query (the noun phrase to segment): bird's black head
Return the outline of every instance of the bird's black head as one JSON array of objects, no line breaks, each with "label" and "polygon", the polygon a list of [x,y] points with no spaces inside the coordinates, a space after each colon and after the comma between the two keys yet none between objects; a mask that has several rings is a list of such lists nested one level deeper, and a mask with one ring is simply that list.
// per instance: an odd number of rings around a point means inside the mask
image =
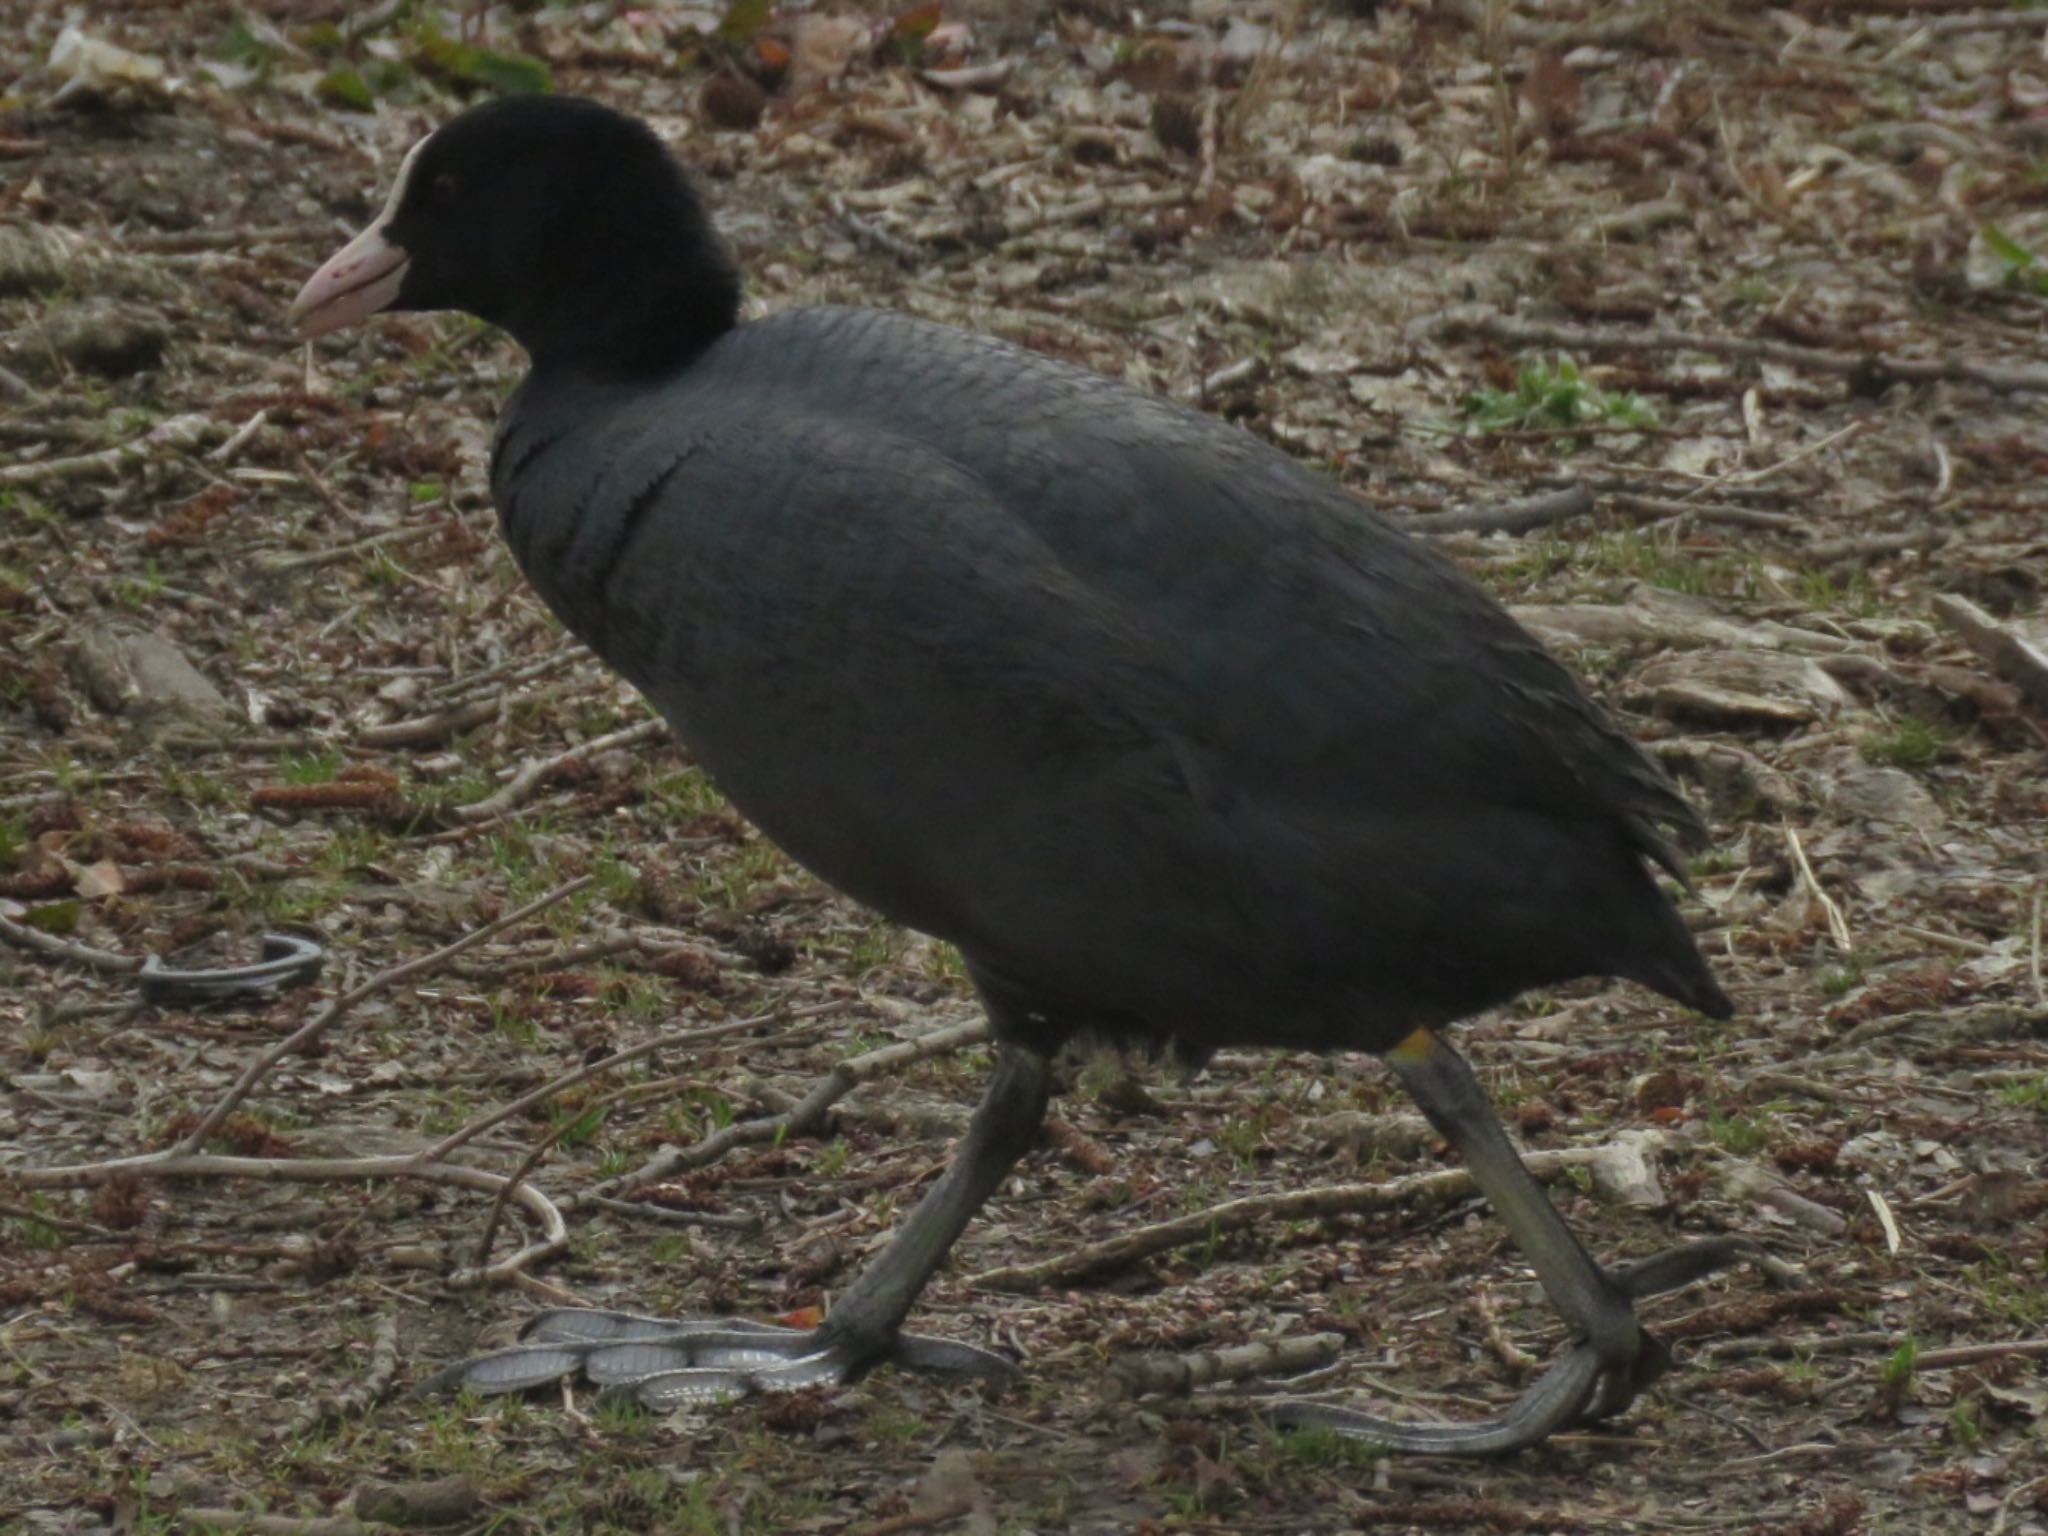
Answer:
[{"label": "bird's black head", "polygon": [[303,335],[320,335],[384,309],[465,311],[508,329],[540,367],[571,367],[606,375],[646,375],[677,366],[735,324],[739,303],[738,273],[695,192],[674,160],[646,124],[585,99],[520,95],[486,102],[448,121],[409,152],[380,217],[309,279],[290,312]]}]

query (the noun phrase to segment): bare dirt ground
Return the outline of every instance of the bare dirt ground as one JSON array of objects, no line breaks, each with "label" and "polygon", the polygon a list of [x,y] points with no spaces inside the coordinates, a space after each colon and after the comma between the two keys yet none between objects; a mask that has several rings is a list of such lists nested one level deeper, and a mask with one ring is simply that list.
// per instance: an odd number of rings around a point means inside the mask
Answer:
[{"label": "bare dirt ground", "polygon": [[[1142,29],[1116,6],[929,8],[855,28],[791,11],[711,46],[690,7],[363,8],[283,0],[261,7],[0,5],[0,1157],[0,1528],[358,1530],[438,1512],[367,1485],[446,1479],[439,1516],[478,1531],[735,1531],[2048,1532],[2048,1016],[2041,973],[2044,785],[2048,433],[2048,17],[1951,0],[1167,7]],[[629,693],[542,614],[496,539],[481,464],[517,350],[463,318],[392,317],[306,353],[281,322],[296,283],[374,207],[404,146],[475,90],[530,81],[540,60],[554,84],[648,113],[702,172],[762,308],[828,299],[904,308],[1004,335],[1226,412],[1440,541],[1575,663],[1713,814],[1692,912],[1742,1012],[1711,1025],[1618,984],[1533,995],[1461,1035],[1527,1145],[1555,1152],[1556,1198],[1598,1253],[1636,1256],[1684,1234],[1753,1233],[1813,1277],[1803,1293],[1737,1273],[1649,1308],[1681,1365],[1625,1419],[1493,1465],[1387,1460],[1261,1427],[1257,1381],[1134,1397],[1112,1368],[1146,1356],[1290,1341],[1321,1365],[1305,1388],[1453,1415],[1504,1402],[1558,1332],[1498,1224],[1462,1189],[1374,1062],[1230,1054],[1190,1081],[1144,1063],[1079,1065],[1047,1141],[968,1234],[918,1314],[924,1328],[1013,1350],[1026,1373],[1007,1393],[879,1374],[860,1386],[665,1418],[589,1400],[418,1400],[402,1389],[547,1301],[814,1316],[942,1165],[988,1065],[955,959],[821,889],[740,821]],[[318,936],[329,956],[319,983],[211,1010],[136,1002],[136,960],[247,961],[269,930]],[[265,1048],[325,1020],[217,1124],[202,1119]],[[387,976],[582,876],[565,898],[413,973]],[[182,1160],[107,1177],[49,1170],[175,1148]],[[1087,1245],[1189,1216],[1142,1251],[1089,1258]],[[161,66],[65,50],[64,22]],[[1223,1201],[1348,1186],[1231,1220]],[[565,1074],[639,1046],[638,1058],[542,1093]]]}]

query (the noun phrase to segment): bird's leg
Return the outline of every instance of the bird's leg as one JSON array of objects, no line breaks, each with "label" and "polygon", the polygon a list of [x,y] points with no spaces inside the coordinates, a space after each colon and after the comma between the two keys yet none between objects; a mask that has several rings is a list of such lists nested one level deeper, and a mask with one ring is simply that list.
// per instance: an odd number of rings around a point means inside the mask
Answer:
[{"label": "bird's leg", "polygon": [[1009,1376],[1013,1368],[1002,1357],[970,1345],[900,1333],[899,1325],[968,1222],[1036,1141],[1047,1103],[1050,1075],[1044,1056],[1007,1043],[998,1050],[996,1071],[953,1161],[883,1252],[868,1264],[818,1328],[803,1330],[718,1318],[668,1319],[574,1309],[546,1311],[528,1323],[519,1346],[467,1360],[432,1377],[421,1390],[460,1389],[494,1393],[531,1389],[579,1372],[593,1383],[628,1391],[651,1407],[666,1408],[741,1394],[855,1380],[877,1364],[959,1375]]},{"label": "bird's leg", "polygon": [[1618,1413],[1671,1363],[1667,1348],[1637,1325],[1631,1300],[1682,1286],[1741,1259],[1757,1256],[1753,1245],[1735,1239],[1683,1245],[1630,1268],[1609,1271],[1595,1262],[1554,1210],[1541,1186],[1525,1167],[1467,1062],[1435,1032],[1418,1028],[1386,1058],[1434,1127],[1457,1149],[1479,1188],[1509,1229],[1551,1301],[1577,1336],[1575,1343],[1505,1414],[1493,1419],[1453,1425],[1412,1424],[1316,1403],[1289,1402],[1279,1405],[1274,1417],[1286,1427],[1324,1427],[1403,1450],[1472,1455],[1501,1454],[1534,1444],[1576,1420]]}]

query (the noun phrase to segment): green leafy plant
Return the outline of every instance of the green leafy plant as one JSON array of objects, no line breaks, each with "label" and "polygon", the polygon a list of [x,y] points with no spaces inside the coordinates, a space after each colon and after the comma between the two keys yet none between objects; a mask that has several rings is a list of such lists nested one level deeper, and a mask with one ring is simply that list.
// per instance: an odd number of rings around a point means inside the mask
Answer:
[{"label": "green leafy plant", "polygon": [[1462,408],[1473,429],[1482,434],[1496,431],[1570,427],[1594,424],[1651,427],[1659,420],[1651,403],[1633,391],[1611,394],[1590,383],[1570,357],[1560,354],[1553,362],[1533,361],[1521,367],[1512,390],[1479,390],[1466,395]]},{"label": "green leafy plant", "polygon": [[2002,284],[2006,287],[2048,298],[2048,261],[1995,225],[1987,223],[1980,227],[1980,234],[1990,252],[2000,265]]},{"label": "green leafy plant", "polygon": [[301,755],[286,755],[280,759],[279,770],[280,776],[286,784],[301,786],[326,784],[334,781],[342,764],[339,751],[325,750]]},{"label": "green leafy plant", "polygon": [[2012,1108],[2031,1109],[2048,1113],[2048,1074],[2040,1074],[2030,1079],[2008,1084],[1999,1089],[1999,1097],[2002,1103]]}]

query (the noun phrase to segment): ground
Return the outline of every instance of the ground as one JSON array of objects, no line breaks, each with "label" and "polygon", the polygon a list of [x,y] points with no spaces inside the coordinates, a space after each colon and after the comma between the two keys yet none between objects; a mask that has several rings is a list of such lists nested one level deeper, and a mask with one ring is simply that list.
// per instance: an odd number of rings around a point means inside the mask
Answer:
[{"label": "ground", "polygon": [[[2048,104],[2040,13],[1917,0],[1163,6],[1145,31],[1112,5],[925,7],[849,21],[765,8],[271,4],[130,6],[74,11],[0,3],[0,1072],[0,1527],[42,1533],[431,1519],[422,1481],[472,1530],[681,1532],[2048,1531],[2048,1009],[2042,989],[2044,634]],[[1713,1024],[1619,983],[1535,993],[1460,1032],[1489,1087],[1596,1252],[1637,1256],[1683,1234],[1750,1233],[1811,1277],[1799,1291],[1738,1271],[1646,1309],[1680,1363],[1627,1417],[1495,1464],[1388,1459],[1262,1426],[1263,1378],[1133,1397],[1115,1368],[1156,1356],[1270,1343],[1322,1362],[1303,1389],[1452,1415],[1503,1403],[1559,1333],[1507,1240],[1373,1061],[1227,1053],[1192,1079],[1140,1061],[1075,1065],[1046,1141],[975,1223],[917,1312],[922,1328],[1012,1352],[1024,1374],[1008,1391],[879,1374],[856,1386],[667,1416],[557,1393],[479,1403],[403,1390],[547,1301],[815,1316],[943,1164],[989,1065],[955,956],[835,898],[740,821],[642,705],[540,610],[497,540],[483,472],[493,414],[523,365],[507,339],[460,317],[391,317],[304,350],[282,319],[295,285],[375,207],[405,145],[467,97],[541,78],[648,114],[701,174],[763,310],[826,299],[906,309],[1005,336],[1227,414],[1436,540],[1559,650],[1677,774],[1714,826],[1687,910],[1740,1012]],[[274,930],[318,937],[321,977],[215,1007],[137,1002],[135,960],[239,964]],[[1145,1253],[1059,1265],[1090,1243],[1193,1216]],[[392,975],[581,876],[589,882],[461,951]],[[203,1119],[264,1050],[311,1026],[216,1124]],[[182,1145],[181,1170],[55,1171]],[[486,1238],[501,1175],[532,1176]]]}]

